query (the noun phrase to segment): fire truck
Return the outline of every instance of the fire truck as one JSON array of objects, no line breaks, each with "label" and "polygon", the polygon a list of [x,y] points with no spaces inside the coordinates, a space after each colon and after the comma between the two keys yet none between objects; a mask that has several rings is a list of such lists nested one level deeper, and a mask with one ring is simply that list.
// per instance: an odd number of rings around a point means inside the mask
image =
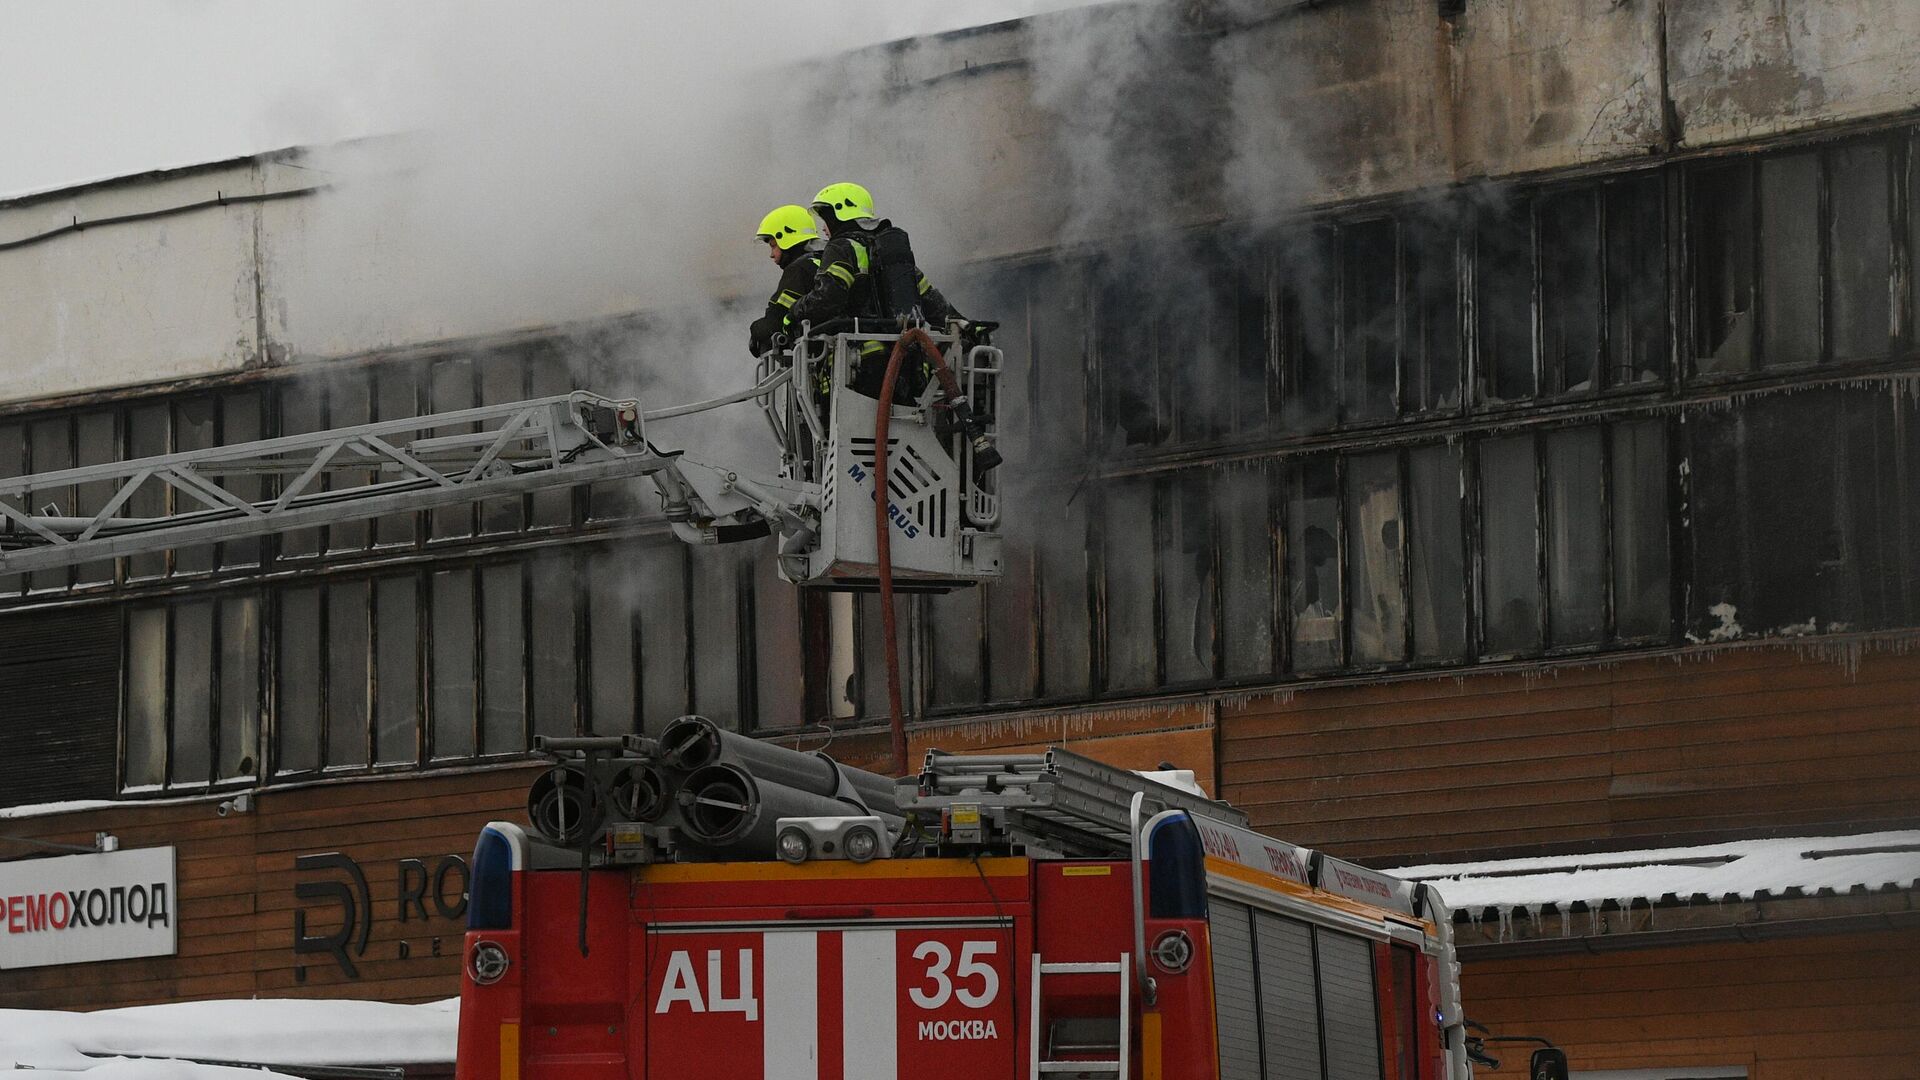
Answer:
[{"label": "fire truck", "polygon": [[1128,772],[1055,747],[1033,754],[926,754],[920,773],[899,781],[726,731],[702,717],[681,717],[658,738],[549,739],[541,747],[558,761],[529,791],[528,826],[496,821],[482,830],[473,859],[457,1059],[458,1080],[737,1078],[741,1080],[990,1080],[1055,1076],[1190,1080],[1322,1077],[1332,1080],[1464,1080],[1470,1068],[1448,912],[1435,890],[1254,832],[1241,811],[1205,796],[1188,771]]}]

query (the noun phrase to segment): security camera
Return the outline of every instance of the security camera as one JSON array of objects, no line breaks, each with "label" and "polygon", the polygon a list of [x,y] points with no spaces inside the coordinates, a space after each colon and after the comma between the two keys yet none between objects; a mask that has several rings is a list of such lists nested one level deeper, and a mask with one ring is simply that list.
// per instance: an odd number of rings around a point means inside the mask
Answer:
[{"label": "security camera", "polygon": [[252,808],[252,797],[250,792],[243,792],[226,801],[219,803],[216,807],[216,814],[221,817],[226,817],[232,814],[242,814],[250,812]]}]

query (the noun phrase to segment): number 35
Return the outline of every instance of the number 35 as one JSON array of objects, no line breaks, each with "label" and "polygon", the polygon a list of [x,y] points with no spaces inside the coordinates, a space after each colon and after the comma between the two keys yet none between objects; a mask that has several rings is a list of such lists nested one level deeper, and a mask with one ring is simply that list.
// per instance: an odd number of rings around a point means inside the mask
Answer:
[{"label": "number 35", "polygon": [[[915,960],[932,959],[924,976],[933,983],[931,991],[916,987],[909,988],[909,997],[916,1006],[930,1010],[941,1008],[951,999],[957,999],[962,1006],[974,1009],[985,1008],[993,1002],[999,989],[999,978],[996,969],[979,958],[992,956],[997,951],[997,941],[970,941],[962,943],[959,962],[951,978],[946,971],[954,958],[948,946],[940,941],[925,941],[911,953]],[[977,976],[980,981],[979,989],[955,985],[955,980],[970,980]]]}]

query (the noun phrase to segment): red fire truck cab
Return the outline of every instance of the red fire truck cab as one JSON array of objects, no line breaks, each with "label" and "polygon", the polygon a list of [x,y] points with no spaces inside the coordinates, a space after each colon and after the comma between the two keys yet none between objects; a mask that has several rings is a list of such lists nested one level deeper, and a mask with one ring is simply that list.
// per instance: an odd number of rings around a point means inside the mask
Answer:
[{"label": "red fire truck cab", "polygon": [[586,859],[507,822],[487,825],[475,850],[459,1034],[458,1080],[738,1078],[742,1080],[1011,1080],[1051,1075],[1180,1080],[1275,1077],[1461,1080],[1467,1075],[1447,914],[1431,891],[1252,832],[1233,809],[1178,786],[1053,751],[992,759],[930,754],[927,772],[903,782],[891,814],[845,816],[913,836],[914,855],[893,837],[876,848],[828,818],[779,818],[774,857],[702,859],[688,842],[668,862],[656,841],[637,865],[617,862],[635,834],[618,823],[597,829]]}]

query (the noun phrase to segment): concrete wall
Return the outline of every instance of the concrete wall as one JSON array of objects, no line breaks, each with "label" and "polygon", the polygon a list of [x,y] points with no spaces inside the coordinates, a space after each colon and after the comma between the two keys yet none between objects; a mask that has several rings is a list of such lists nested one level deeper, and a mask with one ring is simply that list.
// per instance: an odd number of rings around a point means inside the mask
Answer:
[{"label": "concrete wall", "polygon": [[[1431,2],[1344,0],[1246,15],[1225,0],[1211,5],[1109,5],[864,51],[796,77],[768,164],[808,178],[829,172],[868,177],[887,207],[914,225],[923,261],[936,268],[1209,218],[1271,219],[1312,207],[1480,177],[1567,168],[1802,130],[1920,109],[1920,7],[1909,0],[1685,0],[1471,0],[1450,20]],[[417,203],[383,199],[380,170],[308,199],[215,208],[75,233],[0,252],[0,404],[534,328],[685,302],[650,286],[662,258],[685,259],[691,277],[726,295],[757,286],[757,261],[718,244],[683,254],[646,251],[643,213],[606,207],[604,232],[553,251],[482,216],[421,245]],[[0,203],[0,245],[62,224],[327,181],[330,174],[280,156]],[[554,264],[588,257],[595,272],[563,277]]]}]

